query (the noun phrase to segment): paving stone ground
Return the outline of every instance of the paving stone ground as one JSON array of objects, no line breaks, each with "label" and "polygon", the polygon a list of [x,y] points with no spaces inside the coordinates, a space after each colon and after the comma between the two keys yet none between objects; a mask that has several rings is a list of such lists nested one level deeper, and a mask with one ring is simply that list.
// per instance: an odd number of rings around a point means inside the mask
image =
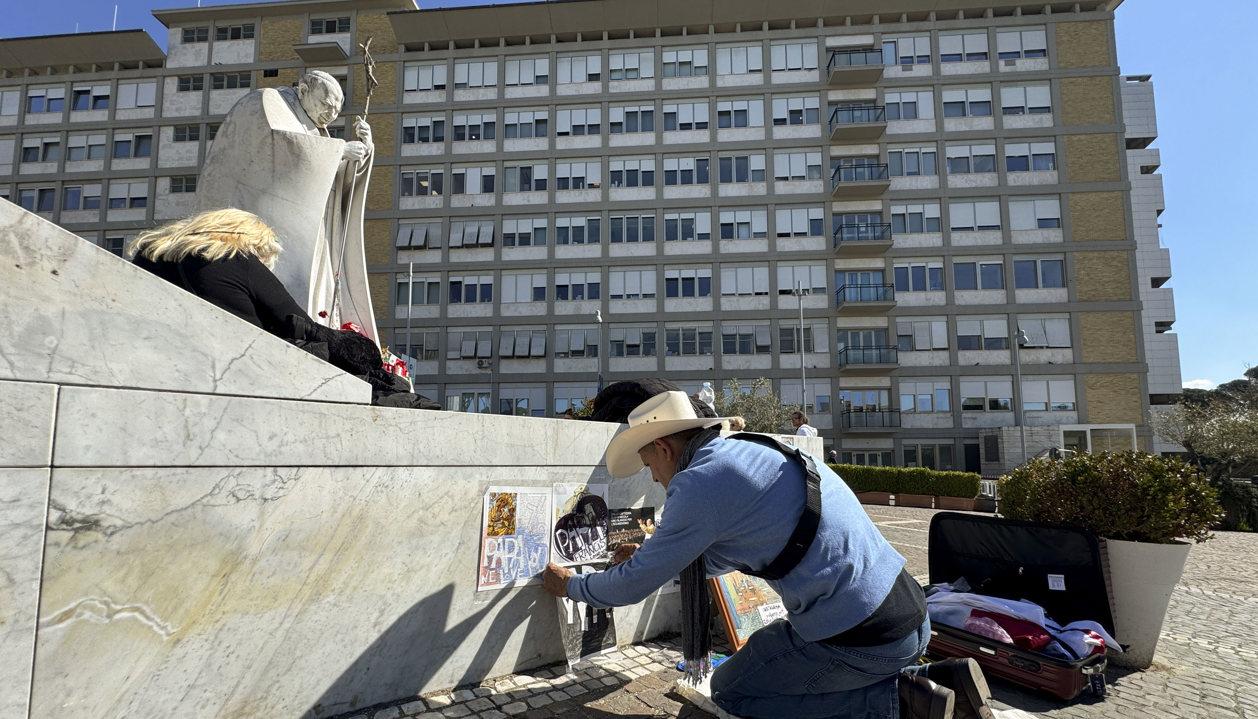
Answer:
[{"label": "paving stone ground", "polygon": [[[1214,540],[1192,548],[1183,578],[1174,592],[1153,668],[1142,673],[1109,669],[1110,694],[1099,702],[1086,694],[1074,703],[1065,703],[997,681],[991,682],[1000,708],[1018,708],[1049,719],[1258,719],[1258,534],[1219,533]],[[627,647],[598,659],[590,669],[569,675],[565,664],[489,680],[477,686],[423,698],[410,698],[363,713],[344,715],[345,719],[435,719],[456,718],[501,719],[506,717],[594,719],[674,717],[692,719],[712,717],[684,700],[673,691],[680,650],[675,642],[664,640]],[[910,571],[923,583],[927,574],[927,530],[933,510],[870,506],[865,509],[890,542],[907,558]]]}]

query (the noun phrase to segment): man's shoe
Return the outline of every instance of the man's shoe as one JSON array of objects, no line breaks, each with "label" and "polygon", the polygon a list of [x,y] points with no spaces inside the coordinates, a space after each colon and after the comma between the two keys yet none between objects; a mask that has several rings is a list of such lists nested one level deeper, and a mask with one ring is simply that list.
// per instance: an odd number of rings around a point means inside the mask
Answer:
[{"label": "man's shoe", "polygon": [[953,658],[931,663],[923,668],[922,674],[927,677],[952,690],[955,694],[955,719],[994,719],[995,715],[989,705],[992,694],[978,662],[971,658]]},{"label": "man's shoe", "polygon": [[955,696],[953,691],[934,682],[919,674],[902,674],[898,680],[901,719],[952,719],[954,715]]}]

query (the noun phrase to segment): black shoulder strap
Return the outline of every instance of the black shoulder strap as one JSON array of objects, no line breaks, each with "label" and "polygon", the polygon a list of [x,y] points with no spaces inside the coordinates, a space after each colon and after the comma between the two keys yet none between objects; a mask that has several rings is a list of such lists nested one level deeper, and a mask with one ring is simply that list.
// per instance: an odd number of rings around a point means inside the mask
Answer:
[{"label": "black shoulder strap", "polygon": [[800,465],[804,471],[806,483],[806,501],[798,521],[786,545],[776,557],[762,570],[744,572],[750,575],[769,580],[780,580],[799,564],[815,540],[821,517],[821,498],[820,477],[815,462],[811,456],[770,436],[750,433],[732,434],[727,438],[753,442],[777,450]]}]

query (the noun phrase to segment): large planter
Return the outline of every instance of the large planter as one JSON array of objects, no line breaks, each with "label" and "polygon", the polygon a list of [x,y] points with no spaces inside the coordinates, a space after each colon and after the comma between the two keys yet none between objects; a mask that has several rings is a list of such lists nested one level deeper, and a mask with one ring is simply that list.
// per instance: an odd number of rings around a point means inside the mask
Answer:
[{"label": "large planter", "polygon": [[976,506],[976,501],[972,498],[968,499],[964,498],[944,496],[937,496],[935,505],[938,509],[958,511],[974,511]]},{"label": "large planter", "polygon": [[888,492],[880,492],[871,491],[856,493],[858,500],[861,504],[872,505],[890,505],[892,494]]},{"label": "large planter", "polygon": [[995,513],[997,510],[997,501],[992,498],[979,497],[975,499],[975,511],[990,513]]},{"label": "large planter", "polygon": [[1108,557],[1109,580],[1116,639],[1129,647],[1125,652],[1111,655],[1111,661],[1118,666],[1134,669],[1145,669],[1151,665],[1163,622],[1172,592],[1182,574],[1190,547],[1190,543],[1158,544],[1106,539],[1105,544]]},{"label": "large planter", "polygon": [[896,493],[896,506],[906,507],[929,508],[934,508],[934,497],[931,495],[909,494],[905,493]]}]

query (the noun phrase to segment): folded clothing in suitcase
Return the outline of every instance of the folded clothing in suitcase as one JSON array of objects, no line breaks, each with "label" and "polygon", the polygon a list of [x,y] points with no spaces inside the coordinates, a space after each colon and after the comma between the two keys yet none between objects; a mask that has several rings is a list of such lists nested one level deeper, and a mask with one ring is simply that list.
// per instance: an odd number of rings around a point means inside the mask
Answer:
[{"label": "folded clothing in suitcase", "polygon": [[[928,558],[931,584],[952,583],[963,577],[975,593],[1008,599],[1031,601],[1043,608],[1046,614],[1063,625],[1080,620],[1096,621],[1112,636],[1113,624],[1100,541],[1093,533],[1078,529],[1007,520],[995,517],[946,512],[934,515],[929,529]],[[985,673],[1070,701],[1089,688],[1098,696],[1105,695],[1105,655],[1096,655],[1070,660],[1031,651],[954,627],[933,624],[928,654],[938,657],[971,657],[980,663]]]}]

